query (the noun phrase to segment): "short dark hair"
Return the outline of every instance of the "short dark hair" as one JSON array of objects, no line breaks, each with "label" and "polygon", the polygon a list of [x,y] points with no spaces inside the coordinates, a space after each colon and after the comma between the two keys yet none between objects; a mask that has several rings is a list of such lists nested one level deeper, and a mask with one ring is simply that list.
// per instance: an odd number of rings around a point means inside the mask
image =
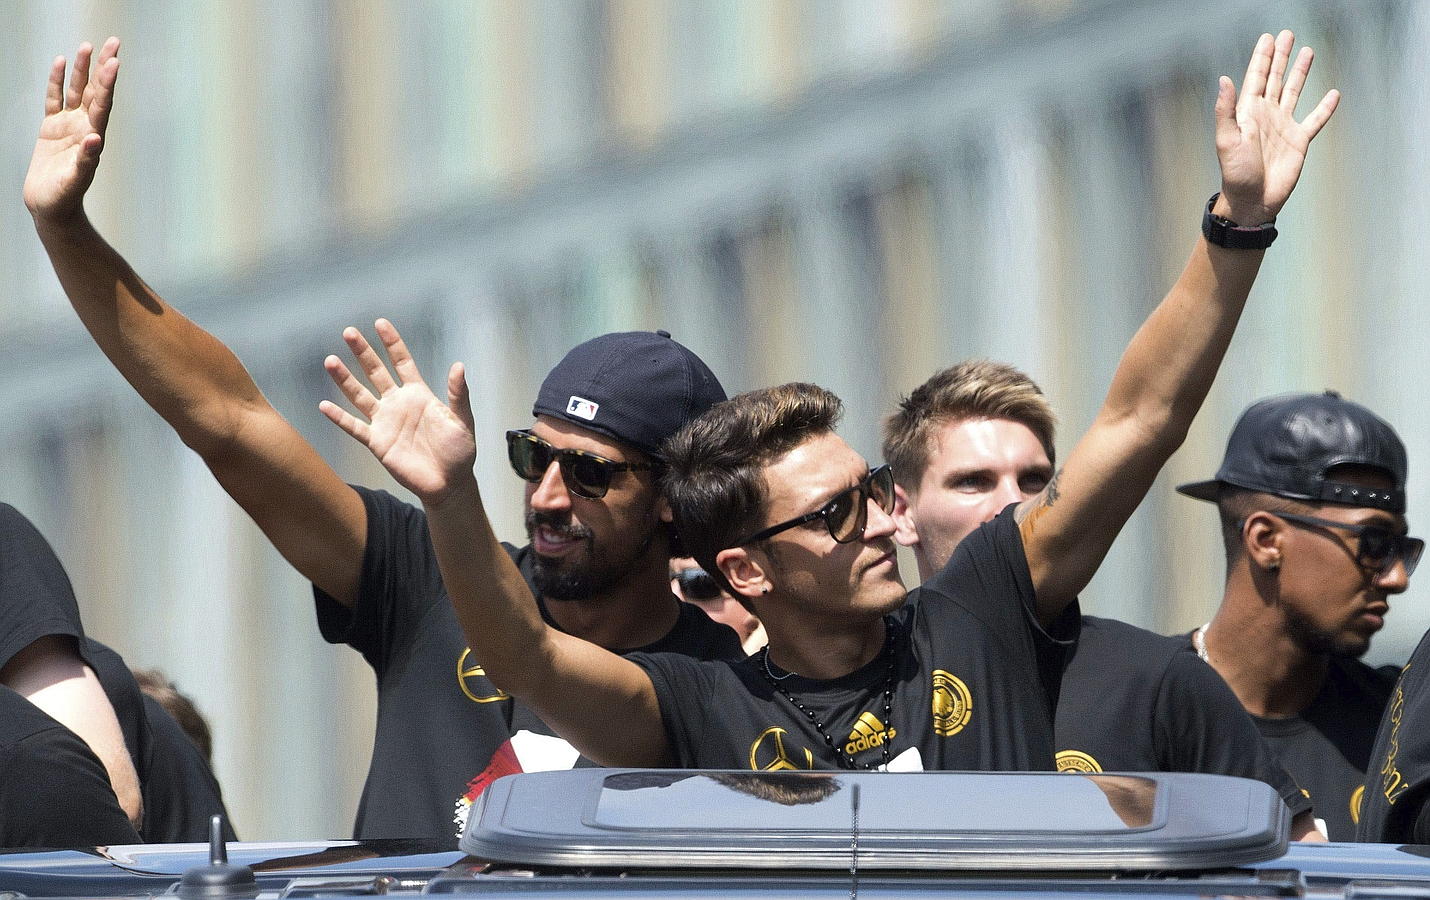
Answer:
[{"label": "short dark hair", "polygon": [[[1247,517],[1259,511],[1312,515],[1323,509],[1326,504],[1246,489],[1223,482],[1217,485],[1216,503],[1218,510],[1228,574],[1243,555],[1245,550],[1241,534],[1242,525]],[[1326,471],[1328,477],[1344,478],[1369,475],[1377,476],[1393,482],[1394,475],[1379,468],[1351,463],[1332,467]],[[1329,504],[1333,506],[1347,506],[1355,504]]]},{"label": "short dark hair", "polygon": [[1247,517],[1259,511],[1305,514],[1315,511],[1305,503],[1276,495],[1248,490],[1224,484],[1218,487],[1217,504],[1228,575],[1233,567],[1244,556],[1245,548],[1242,539],[1242,525]]},{"label": "short dark hair", "polygon": [[898,411],[884,421],[883,459],[893,469],[897,482],[907,491],[916,491],[925,469],[936,433],[943,425],[971,419],[1007,419],[1026,426],[1040,442],[1050,461],[1055,462],[1054,440],[1056,420],[1049,402],[1037,384],[1023,372],[1009,365],[988,360],[971,360],[940,370],[901,401]]},{"label": "short dark hair", "polygon": [[716,405],[683,427],[667,441],[661,453],[667,464],[661,482],[685,550],[733,596],[739,599],[715,564],[716,555],[758,530],[766,513],[767,493],[763,470],[768,463],[814,437],[832,432],[842,413],[842,402],[833,393],[816,385],[796,382],[744,393]]},{"label": "short dark hair", "polygon": [[163,672],[157,669],[133,669],[132,673],[142,692],[160,704],[177,722],[188,737],[200,751],[207,762],[212,763],[212,735],[207,721],[190,698],[179,691]]}]

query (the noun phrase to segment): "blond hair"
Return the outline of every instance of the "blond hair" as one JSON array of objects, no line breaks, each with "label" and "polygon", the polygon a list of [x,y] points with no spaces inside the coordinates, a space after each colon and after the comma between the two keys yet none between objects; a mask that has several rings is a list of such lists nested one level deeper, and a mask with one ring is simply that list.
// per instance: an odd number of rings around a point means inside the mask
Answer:
[{"label": "blond hair", "polygon": [[1054,441],[1056,420],[1046,396],[1032,379],[1013,366],[988,360],[974,360],[963,362],[937,372],[900,402],[899,410],[884,420],[883,458],[892,468],[897,482],[909,492],[916,491],[938,432],[944,425],[972,419],[1006,419],[1026,426],[1040,442],[1050,461],[1055,461]]}]

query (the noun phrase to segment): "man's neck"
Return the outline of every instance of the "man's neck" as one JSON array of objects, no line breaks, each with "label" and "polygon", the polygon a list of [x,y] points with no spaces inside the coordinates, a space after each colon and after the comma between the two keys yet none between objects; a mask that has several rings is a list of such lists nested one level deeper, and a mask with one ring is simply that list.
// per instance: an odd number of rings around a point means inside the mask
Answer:
[{"label": "man's neck", "polygon": [[1258,596],[1248,597],[1229,586],[1221,607],[1200,637],[1207,661],[1223,678],[1249,713],[1264,718],[1285,718],[1297,715],[1312,703],[1323,685],[1329,665],[1328,655],[1308,653],[1291,638],[1278,611]]},{"label": "man's neck", "polygon": [[634,650],[655,643],[670,633],[679,617],[679,601],[671,592],[667,568],[663,563],[656,567],[640,566],[638,571],[605,591],[577,600],[542,600],[548,615],[558,628],[567,633],[614,651]]},{"label": "man's neck", "polygon": [[881,617],[852,624],[843,621],[840,627],[825,627],[819,623],[807,621],[764,622],[769,636],[769,662],[779,669],[812,679],[827,680],[841,677],[857,670],[877,657],[884,647],[886,625]]}]

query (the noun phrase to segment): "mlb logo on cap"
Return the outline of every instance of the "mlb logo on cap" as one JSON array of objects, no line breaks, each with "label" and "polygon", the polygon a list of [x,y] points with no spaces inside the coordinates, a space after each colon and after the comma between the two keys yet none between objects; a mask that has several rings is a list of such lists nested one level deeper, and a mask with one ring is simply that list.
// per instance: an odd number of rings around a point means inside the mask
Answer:
[{"label": "mlb logo on cap", "polygon": [[569,399],[566,409],[567,414],[576,416],[589,421],[594,421],[600,405],[589,400],[573,395]]},{"label": "mlb logo on cap", "polygon": [[619,332],[599,336],[574,347],[544,379],[532,409],[533,416],[549,416],[611,438],[647,455],[658,456],[661,443],[687,422],[727,398],[716,377],[698,356],[672,339],[667,331],[649,332]]}]

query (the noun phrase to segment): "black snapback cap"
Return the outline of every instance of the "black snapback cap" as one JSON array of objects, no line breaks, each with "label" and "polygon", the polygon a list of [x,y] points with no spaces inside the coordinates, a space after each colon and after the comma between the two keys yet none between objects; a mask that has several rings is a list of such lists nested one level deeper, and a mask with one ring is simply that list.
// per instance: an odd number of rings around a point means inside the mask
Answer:
[{"label": "black snapback cap", "polygon": [[[1180,485],[1176,490],[1193,498],[1215,502],[1222,484],[1304,501],[1335,503],[1404,513],[1407,458],[1403,443],[1389,424],[1367,408],[1343,398],[1333,390],[1318,394],[1287,394],[1264,399],[1252,405],[1241,415],[1230,436],[1224,460],[1214,479]],[[1371,466],[1384,472],[1393,483],[1389,490],[1330,480],[1326,475],[1332,468],[1344,465]]]},{"label": "black snapback cap", "polygon": [[544,379],[532,411],[534,416],[548,415],[626,443],[651,456],[658,456],[661,444],[686,423],[727,397],[717,377],[696,354],[671,338],[667,331],[609,333],[589,340],[573,348]]}]

